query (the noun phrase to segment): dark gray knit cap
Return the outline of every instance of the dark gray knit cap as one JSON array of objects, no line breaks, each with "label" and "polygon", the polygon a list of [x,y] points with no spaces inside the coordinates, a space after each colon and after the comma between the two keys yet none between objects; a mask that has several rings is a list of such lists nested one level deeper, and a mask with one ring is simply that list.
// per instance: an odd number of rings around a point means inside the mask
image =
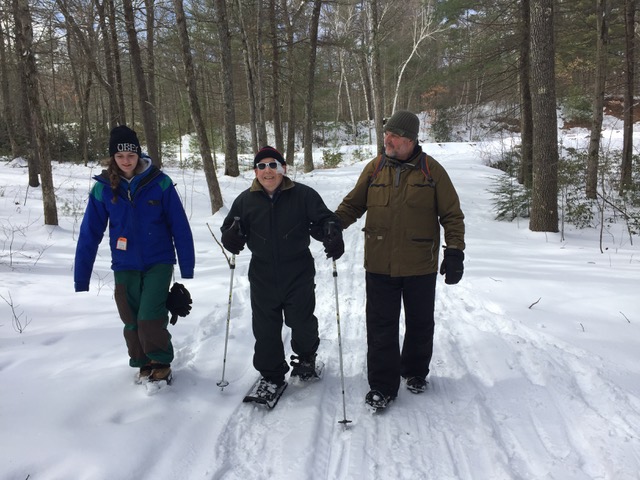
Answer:
[{"label": "dark gray knit cap", "polygon": [[384,132],[389,131],[396,134],[413,140],[417,140],[419,129],[419,125],[420,123],[418,117],[410,111],[401,110],[395,112],[388,120],[384,126]]}]

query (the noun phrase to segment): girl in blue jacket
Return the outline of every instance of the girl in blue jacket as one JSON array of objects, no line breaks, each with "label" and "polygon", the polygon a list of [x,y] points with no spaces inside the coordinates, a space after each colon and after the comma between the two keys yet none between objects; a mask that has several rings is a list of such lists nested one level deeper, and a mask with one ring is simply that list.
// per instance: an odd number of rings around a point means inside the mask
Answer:
[{"label": "girl in blue jacket", "polygon": [[110,162],[108,168],[96,177],[81,226],[75,257],[74,278],[76,292],[88,291],[97,251],[108,225],[112,264],[115,280],[115,300],[120,317],[124,324],[124,336],[128,350],[130,367],[139,368],[138,381],[171,381],[171,365],[174,355],[168,324],[166,302],[176,260],[176,251],[182,279],[193,278],[195,258],[192,233],[183,206],[171,179],[152,164],[151,159],[142,155],[136,132],[123,125],[114,128],[111,132],[109,144]]}]

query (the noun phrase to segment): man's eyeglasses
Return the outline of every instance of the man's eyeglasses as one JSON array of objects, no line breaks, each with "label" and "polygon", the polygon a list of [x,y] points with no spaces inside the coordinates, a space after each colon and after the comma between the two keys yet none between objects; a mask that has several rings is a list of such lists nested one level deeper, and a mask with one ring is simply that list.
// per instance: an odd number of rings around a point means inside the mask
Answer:
[{"label": "man's eyeglasses", "polygon": [[276,170],[278,166],[278,162],[274,161],[272,162],[264,163],[260,163],[256,164],[256,168],[263,170],[268,166],[270,169],[275,170]]}]

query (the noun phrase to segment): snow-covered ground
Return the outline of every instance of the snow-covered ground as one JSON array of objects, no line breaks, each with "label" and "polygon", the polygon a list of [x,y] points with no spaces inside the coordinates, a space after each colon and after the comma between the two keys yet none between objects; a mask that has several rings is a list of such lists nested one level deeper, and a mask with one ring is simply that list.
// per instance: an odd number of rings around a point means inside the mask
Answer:
[{"label": "snow-covered ground", "polygon": [[[367,388],[362,220],[345,231],[346,254],[339,260],[337,277],[345,390],[342,394],[333,275],[319,243],[313,241],[321,341],[319,356],[327,363],[323,380],[303,386],[291,385],[272,412],[241,402],[254,379],[247,272],[249,252],[240,253],[235,273],[224,391],[216,385],[222,376],[230,270],[214,237],[233,199],[251,183],[252,170],[237,178],[218,176],[226,206],[211,216],[203,172],[166,168],[180,189],[196,240],[196,278],[184,282],[194,298],[192,314],[171,327],[176,353],[173,384],[156,392],[134,383],[115,306],[108,248],[103,241],[89,293],[73,293],[72,267],[77,233],[92,176],[100,169],[66,165],[54,165],[61,226],[43,227],[41,190],[27,188],[27,169],[0,162],[0,269],[2,276],[0,307],[0,478],[4,480],[140,480],[439,479],[590,479],[631,480],[640,478],[640,311],[639,307],[640,249],[618,225],[607,230],[604,255],[600,252],[598,230],[568,230],[562,242],[558,234],[532,233],[526,220],[510,223],[495,222],[488,188],[499,172],[483,165],[482,155],[499,144],[425,144],[426,150],[445,166],[459,191],[467,225],[466,273],[460,284],[447,287],[440,277],[437,292],[435,349],[428,392],[415,396],[404,389],[385,413],[372,415],[363,405]],[[345,165],[335,169],[291,174],[296,180],[316,188],[333,210],[354,184],[365,163],[350,161],[347,153]],[[24,330],[17,333],[14,313]],[[282,330],[288,350],[289,331]],[[575,143],[589,141],[576,134]]]}]

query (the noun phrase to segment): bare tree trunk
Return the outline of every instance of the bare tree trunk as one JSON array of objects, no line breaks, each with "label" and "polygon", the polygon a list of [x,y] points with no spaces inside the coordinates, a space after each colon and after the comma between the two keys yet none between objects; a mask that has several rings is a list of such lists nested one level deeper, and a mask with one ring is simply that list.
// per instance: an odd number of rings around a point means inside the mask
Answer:
[{"label": "bare tree trunk", "polygon": [[133,9],[132,0],[123,0],[123,5],[126,29],[131,56],[133,73],[135,77],[137,89],[137,95],[143,121],[147,149],[155,165],[160,168],[162,165],[162,160],[160,154],[155,105],[151,103],[146,78],[142,67],[143,63],[140,47],[138,42]]},{"label": "bare tree trunk", "polygon": [[370,122],[375,116],[372,98],[371,76],[369,73],[369,67],[363,48],[362,51],[357,54],[358,60],[358,71],[360,78],[365,102],[367,118],[369,122],[368,135],[368,143],[373,143],[372,135],[371,134]]},{"label": "bare tree trunk", "polygon": [[[30,42],[32,41],[31,19],[28,7],[22,0],[12,0],[12,6],[15,24],[15,47],[17,59],[17,63],[20,79],[20,98],[22,114],[22,140],[20,143],[23,147],[23,155],[28,159],[28,185],[35,188],[40,186],[40,181],[39,177],[40,169],[40,160],[34,128],[34,122],[32,118],[35,113],[30,104],[30,92],[28,90],[29,81],[28,76],[28,67],[25,53],[30,52],[31,44],[27,45],[27,35]],[[27,19],[23,18],[24,14],[21,10],[23,7],[27,9],[26,15]],[[23,25],[23,21],[29,21],[28,27]]]},{"label": "bare tree trunk", "polygon": [[[109,31],[107,28],[105,8],[106,1],[101,3],[99,0],[93,0],[98,14],[98,23],[100,31],[102,34],[104,55],[106,66],[105,70],[106,80],[109,85],[109,115],[109,126],[113,127],[117,125],[125,123],[124,112],[119,110],[119,104],[115,95],[116,75],[116,69],[114,63],[114,58],[109,37]],[[69,25],[68,29],[71,31],[72,29]],[[65,17],[69,24],[69,19]]]},{"label": "bare tree trunk", "polygon": [[249,100],[250,121],[251,143],[253,153],[257,152],[263,145],[259,144],[258,131],[258,101],[256,95],[257,75],[257,71],[254,59],[255,55],[248,37],[247,30],[245,24],[243,9],[243,0],[236,0],[238,23],[240,30],[242,42],[242,50],[246,74],[247,92]]},{"label": "bare tree trunk", "polygon": [[530,0],[522,0],[521,9],[522,15],[521,20],[522,26],[519,65],[520,93],[521,105],[520,119],[521,127],[521,166],[518,178],[518,182],[528,188],[532,187],[532,174],[533,154],[532,145],[533,127],[530,79],[530,35],[531,31],[530,26]]},{"label": "bare tree trunk", "polygon": [[534,158],[533,167],[532,200],[529,228],[533,231],[558,232],[558,206],[557,202],[558,160],[557,125],[555,83],[555,54],[553,20],[554,0],[531,0],[531,80],[533,123],[533,150]]},{"label": "bare tree trunk", "polygon": [[236,177],[239,176],[235,111],[234,103],[235,101],[232,78],[233,74],[229,27],[225,0],[215,0],[216,13],[215,18],[218,29],[218,35],[221,51],[222,77],[225,132],[224,136],[225,144],[225,175]]},{"label": "bare tree trunk", "polygon": [[12,107],[13,101],[10,93],[9,76],[9,69],[7,56],[5,46],[5,34],[2,25],[0,21],[0,76],[3,108],[3,112],[6,120],[7,132],[11,148],[13,158],[20,156],[20,150],[18,140],[17,142],[16,127]]},{"label": "bare tree trunk", "polygon": [[625,75],[626,79],[624,89],[624,108],[623,145],[619,194],[623,195],[625,190],[632,185],[632,156],[633,152],[634,92],[635,47],[635,18],[636,0],[625,0]]},{"label": "bare tree trunk", "polygon": [[[66,35],[67,47],[67,52],[70,62],[69,62],[72,74],[74,88],[78,101],[80,113],[80,119],[78,139],[78,143],[82,152],[82,160],[85,167],[88,163],[88,122],[89,124],[88,111],[93,77],[90,68],[86,73],[86,80],[83,85],[80,74],[78,71],[78,66],[83,64],[78,59],[72,39],[75,38],[71,35]],[[72,30],[65,19],[67,30]]]},{"label": "bare tree trunk", "polygon": [[344,62],[344,56],[345,52],[342,48],[339,53],[339,57],[341,77],[340,83],[344,85],[345,92],[347,100],[347,104],[349,113],[349,118],[352,126],[354,138],[352,142],[357,143],[357,125],[354,114],[349,82],[347,81],[346,74],[346,70]]},{"label": "bare tree trunk", "polygon": [[309,172],[314,169],[313,158],[313,107],[315,83],[315,72],[317,52],[317,45],[320,14],[323,0],[314,0],[312,17],[311,19],[309,36],[310,38],[310,46],[307,83],[307,95],[305,103],[304,150],[304,171]]},{"label": "bare tree trunk", "polygon": [[175,10],[177,27],[181,45],[185,76],[185,82],[188,93],[192,119],[199,143],[200,151],[203,162],[203,166],[208,187],[211,204],[211,213],[214,214],[223,206],[223,201],[214,165],[205,125],[203,119],[197,94],[197,85],[186,21],[182,0],[173,0]]},{"label": "bare tree trunk", "polygon": [[[78,25],[73,14],[69,12],[67,4],[65,0],[55,0],[69,27],[83,51],[89,67],[101,85],[106,90],[110,103],[109,108],[110,120],[112,125],[120,119],[120,114],[115,103],[116,93],[112,79],[103,75],[97,63],[98,54],[95,47],[87,34],[86,35]],[[110,71],[111,65],[107,65],[106,71]],[[111,57],[107,56],[108,60]]]},{"label": "bare tree trunk", "polygon": [[157,141],[157,151],[158,158],[162,159],[162,146],[160,140],[159,142],[161,125],[158,121],[158,105],[156,92],[155,71],[155,51],[154,47],[155,41],[155,19],[154,0],[144,0],[146,15],[146,46],[147,50],[146,61],[146,77],[148,92],[149,102],[153,109],[153,116],[156,123],[154,128]]},{"label": "bare tree trunk", "polygon": [[369,71],[371,77],[372,93],[374,109],[374,120],[377,142],[377,148],[378,154],[382,154],[384,150],[383,125],[384,121],[384,95],[382,83],[382,77],[380,57],[379,32],[378,5],[377,0],[369,0],[369,35],[370,61],[371,65]]},{"label": "bare tree trunk", "polygon": [[[124,92],[124,85],[122,77],[122,69],[120,61],[120,52],[117,32],[116,11],[114,0],[104,0],[108,21],[108,35],[105,35],[105,46],[108,42],[111,47],[110,63],[114,71],[115,78],[114,95],[117,99],[118,122],[122,124],[126,124],[126,112]],[[132,116],[133,119],[133,111]]]},{"label": "bare tree trunk", "polygon": [[358,71],[360,76],[363,94],[365,98],[367,117],[368,120],[373,120],[375,116],[372,95],[373,97],[371,79],[372,75],[369,73],[370,67],[367,57],[366,39],[368,35],[364,34],[362,42],[363,48],[360,48],[357,54]]},{"label": "bare tree trunk", "polygon": [[291,15],[287,7],[287,0],[282,0],[282,7],[285,25],[286,35],[286,61],[289,72],[287,86],[287,125],[286,152],[285,156],[287,164],[293,165],[294,161],[295,145],[295,124],[296,120],[295,103],[295,91],[293,87],[294,83],[295,60],[294,49],[294,32],[293,25],[296,19],[295,15]]},{"label": "bare tree trunk", "polygon": [[258,0],[257,25],[257,36],[255,46],[254,66],[256,74],[257,88],[258,94],[257,103],[258,125],[257,123],[258,139],[258,144],[261,146],[268,144],[266,124],[266,100],[265,81],[263,72],[264,56],[263,46],[264,42],[263,24],[262,19],[264,15],[263,0]]},{"label": "bare tree trunk", "polygon": [[607,59],[607,47],[609,42],[608,31],[608,25],[610,5],[607,5],[608,0],[596,0],[597,37],[596,60],[596,79],[594,87],[593,110],[592,121],[588,151],[587,173],[586,184],[586,197],[592,199],[597,199],[597,180],[601,134],[602,129],[604,100],[606,83]]},{"label": "bare tree trunk", "polygon": [[39,98],[39,87],[35,56],[33,50],[33,33],[31,16],[27,0],[13,0],[13,7],[16,26],[16,41],[20,36],[21,54],[21,60],[24,64],[25,78],[25,86],[29,102],[29,107],[32,113],[31,118],[35,135],[40,161],[40,174],[42,185],[43,209],[45,225],[58,225],[57,208],[52,174],[51,163],[48,151],[48,145]]},{"label": "bare tree trunk", "polygon": [[276,150],[284,152],[284,145],[282,121],[280,91],[280,84],[281,80],[280,75],[279,53],[277,31],[276,0],[269,0],[270,33],[271,37],[272,61],[272,71],[273,77],[272,84],[273,106],[273,124]]}]

